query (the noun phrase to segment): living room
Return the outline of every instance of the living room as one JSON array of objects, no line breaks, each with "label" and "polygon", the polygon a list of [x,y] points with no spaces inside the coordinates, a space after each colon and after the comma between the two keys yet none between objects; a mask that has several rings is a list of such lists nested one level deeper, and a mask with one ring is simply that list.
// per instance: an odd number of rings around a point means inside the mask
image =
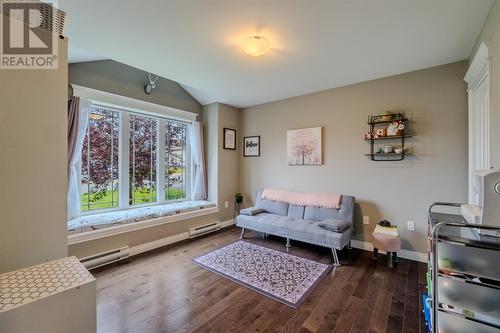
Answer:
[{"label": "living room", "polygon": [[0,240],[0,332],[282,332],[499,332],[500,271],[494,265],[500,245],[500,193],[500,92],[500,0],[350,1],[161,1],[4,1],[0,1],[3,23],[0,76],[0,128],[3,230]]}]

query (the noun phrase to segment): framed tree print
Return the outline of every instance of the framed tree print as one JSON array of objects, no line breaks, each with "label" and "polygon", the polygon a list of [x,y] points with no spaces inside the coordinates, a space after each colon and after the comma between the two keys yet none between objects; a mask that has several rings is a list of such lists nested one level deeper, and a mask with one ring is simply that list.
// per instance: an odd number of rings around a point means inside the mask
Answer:
[{"label": "framed tree print", "polygon": [[232,150],[236,150],[236,130],[227,128],[223,128],[223,148],[226,149]]},{"label": "framed tree print", "polygon": [[287,149],[288,165],[322,165],[322,127],[315,127],[313,128],[309,128],[289,130],[287,132]]},{"label": "framed tree print", "polygon": [[249,137],[244,137],[244,157],[259,157],[260,155],[260,136],[247,136]]}]

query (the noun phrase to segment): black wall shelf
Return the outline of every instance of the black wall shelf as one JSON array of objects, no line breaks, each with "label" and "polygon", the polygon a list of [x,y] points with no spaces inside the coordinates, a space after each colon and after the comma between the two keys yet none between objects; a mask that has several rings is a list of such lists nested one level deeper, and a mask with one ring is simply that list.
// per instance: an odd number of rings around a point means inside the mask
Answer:
[{"label": "black wall shelf", "polygon": [[[408,120],[403,113],[397,113],[395,114],[370,116],[367,123],[369,126],[369,133],[373,133],[371,138],[365,138],[364,140],[370,142],[370,153],[366,154],[372,161],[399,161],[404,160],[406,156],[411,154],[405,150],[405,139],[413,137],[413,135],[405,133]],[[396,121],[401,121],[405,126],[405,128],[401,130],[401,135],[378,137],[372,137],[377,128],[381,128],[381,125],[389,124]],[[402,152],[400,153],[390,152],[392,153],[375,152],[375,141],[382,141],[384,140],[397,140],[401,143]]]},{"label": "black wall shelf", "polygon": [[409,138],[413,137],[413,135],[405,134],[404,136],[400,135],[395,136],[391,136],[381,137],[369,139],[365,138],[364,140],[366,141],[375,140],[375,141],[380,140],[388,140],[399,139],[404,137],[405,138]]}]

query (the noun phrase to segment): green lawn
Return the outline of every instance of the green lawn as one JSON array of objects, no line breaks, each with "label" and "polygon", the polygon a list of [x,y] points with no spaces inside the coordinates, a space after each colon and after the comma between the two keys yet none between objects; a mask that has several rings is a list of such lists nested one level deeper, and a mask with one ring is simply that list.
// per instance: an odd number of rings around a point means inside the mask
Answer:
[{"label": "green lawn", "polygon": [[[95,198],[95,196],[91,195],[90,210],[103,209],[109,208],[118,207],[118,203],[117,201],[118,195],[118,191],[107,191],[102,198]],[[141,204],[150,202],[154,202],[156,198],[156,190],[151,193],[147,191],[141,191],[141,189],[137,189],[134,194],[135,199],[137,204]],[[166,191],[165,196],[165,200],[174,200],[181,199],[185,197],[185,191],[181,189],[170,188]],[[88,205],[87,196],[84,194],[81,199],[82,211],[88,211]],[[112,198],[113,196],[114,205],[111,204]],[[150,200],[152,196],[153,200]]]}]

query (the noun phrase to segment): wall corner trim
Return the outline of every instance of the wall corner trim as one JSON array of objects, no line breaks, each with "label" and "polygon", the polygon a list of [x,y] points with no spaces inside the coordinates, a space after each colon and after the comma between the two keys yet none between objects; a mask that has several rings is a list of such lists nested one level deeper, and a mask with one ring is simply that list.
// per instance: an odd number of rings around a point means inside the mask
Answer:
[{"label": "wall corner trim", "polygon": [[[428,259],[427,258],[427,254],[425,253],[417,252],[403,249],[399,251],[398,252],[398,257],[411,260],[420,262],[427,263]],[[367,251],[373,251],[373,245],[372,243],[356,240],[351,240],[351,246],[355,248],[360,249]],[[381,253],[387,253],[384,251],[378,251]]]},{"label": "wall corner trim", "polygon": [[468,90],[473,88],[480,83],[481,80],[484,76],[485,72],[489,72],[489,52],[488,48],[484,42],[482,42],[479,47],[472,60],[465,75],[464,80],[468,85]]}]

